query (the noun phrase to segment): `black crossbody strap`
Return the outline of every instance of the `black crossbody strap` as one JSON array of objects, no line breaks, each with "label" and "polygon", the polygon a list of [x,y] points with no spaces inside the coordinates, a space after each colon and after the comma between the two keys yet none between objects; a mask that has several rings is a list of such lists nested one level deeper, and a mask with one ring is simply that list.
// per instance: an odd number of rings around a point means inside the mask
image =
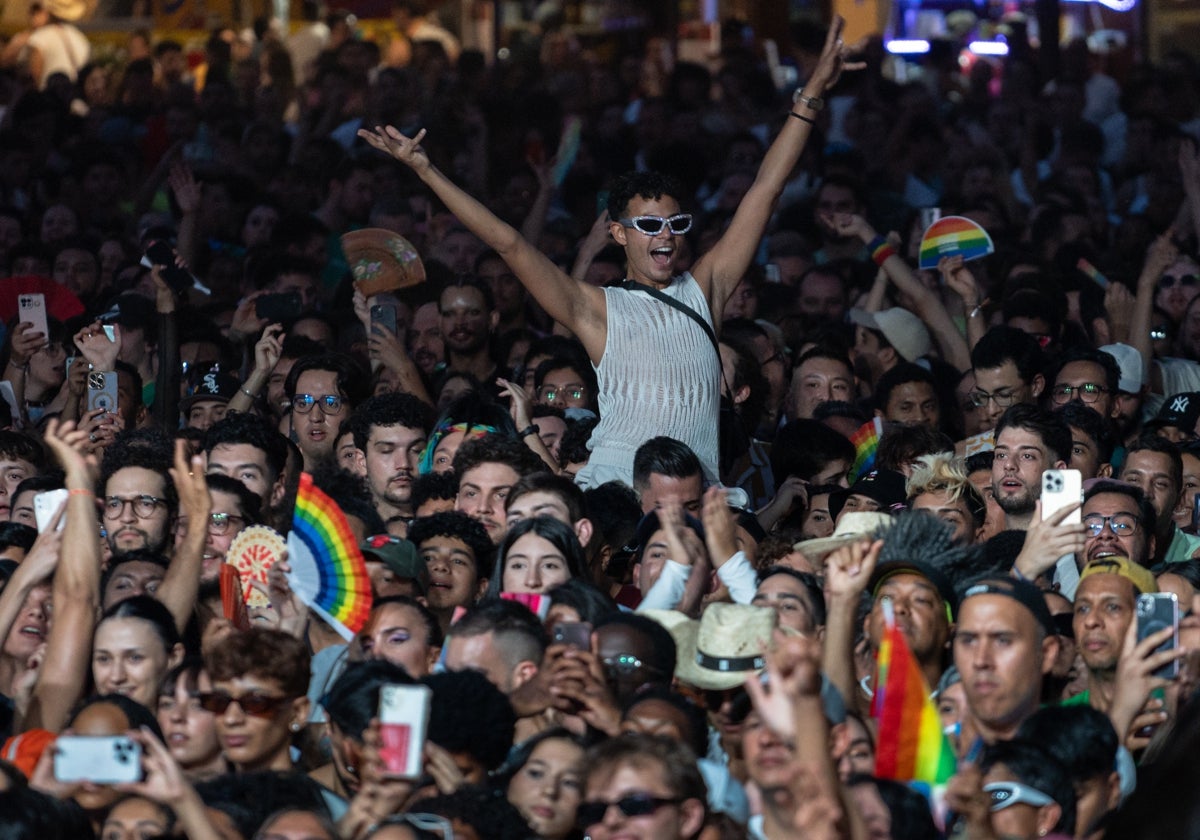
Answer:
[{"label": "black crossbody strap", "polygon": [[718,340],[712,327],[703,317],[688,305],[674,298],[651,286],[631,280],[626,280],[621,284],[621,288],[631,291],[642,291],[684,314],[697,323],[706,333],[719,357]]}]

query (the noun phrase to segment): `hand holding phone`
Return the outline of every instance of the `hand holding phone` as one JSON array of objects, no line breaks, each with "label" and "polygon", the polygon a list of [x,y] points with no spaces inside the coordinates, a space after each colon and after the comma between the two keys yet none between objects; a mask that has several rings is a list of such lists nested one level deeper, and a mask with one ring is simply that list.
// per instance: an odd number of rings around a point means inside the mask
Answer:
[{"label": "hand holding phone", "polygon": [[587,651],[591,649],[591,643],[592,625],[587,622],[560,622],[555,625],[552,635],[553,644],[564,644],[575,649]]},{"label": "hand holding phone", "polygon": [[422,685],[386,685],[380,689],[379,717],[383,744],[380,750],[380,756],[386,774],[393,777],[413,779],[421,777],[424,760],[424,750],[428,726],[432,692],[429,687]]},{"label": "hand holding phone", "polygon": [[54,778],[61,782],[87,782],[95,784],[116,784],[137,782],[142,778],[141,745],[127,736],[82,736],[60,735],[54,743]]},{"label": "hand holding phone", "polygon": [[[1173,630],[1172,636],[1154,649],[1153,654],[1176,650],[1178,643],[1178,633],[1180,616],[1177,596],[1171,592],[1144,593],[1138,596],[1136,607],[1136,637],[1138,642],[1169,627]],[[1152,675],[1165,679],[1175,679],[1179,674],[1179,660],[1173,660],[1154,671]]]},{"label": "hand holding phone", "polygon": [[[44,533],[49,527],[58,511],[67,500],[69,494],[67,489],[60,488],[39,493],[34,496],[34,511],[37,530]],[[65,526],[65,518],[60,521],[56,530],[61,531]]]},{"label": "hand holding phone", "polygon": [[48,344],[49,333],[45,300],[44,294],[38,293],[24,293],[18,295],[18,322],[26,322],[32,325],[31,331],[42,335],[44,339]]}]

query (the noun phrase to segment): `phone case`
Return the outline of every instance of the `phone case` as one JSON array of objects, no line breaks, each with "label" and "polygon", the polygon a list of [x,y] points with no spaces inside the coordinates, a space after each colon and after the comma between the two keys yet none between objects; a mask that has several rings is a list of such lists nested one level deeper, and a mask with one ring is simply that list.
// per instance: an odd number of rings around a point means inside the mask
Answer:
[{"label": "phone case", "polygon": [[[37,493],[34,497],[34,510],[37,529],[40,532],[46,531],[58,508],[68,499],[68,491],[64,488]],[[56,530],[62,530],[65,525],[65,517]]]},{"label": "phone case", "polygon": [[56,780],[64,782],[78,782],[85,781],[100,784],[111,784],[135,782],[141,778],[141,746],[126,736],[64,736],[59,737],[54,744],[54,775]]},{"label": "phone case", "polygon": [[[1080,471],[1072,469],[1051,469],[1043,472],[1041,496],[1043,521],[1063,507],[1080,502],[1082,497],[1082,480]],[[1076,510],[1063,521],[1067,524],[1078,524],[1082,522],[1082,510]]]},{"label": "phone case", "polygon": [[90,371],[87,378],[88,396],[87,405],[88,411],[100,409],[113,413],[117,412],[118,406],[117,373],[110,371]]},{"label": "phone case", "polygon": [[385,304],[377,304],[370,307],[370,320],[373,329],[377,324],[379,329],[394,336],[397,335],[398,329],[396,307]]},{"label": "phone case", "polygon": [[565,644],[580,650],[590,650],[592,626],[586,622],[561,622],[555,626],[553,633],[553,642],[559,644]]},{"label": "phone case", "polygon": [[27,293],[18,295],[18,321],[32,323],[34,332],[39,332],[48,338],[48,325],[45,301],[45,296],[40,293]]},{"label": "phone case", "polygon": [[422,685],[388,685],[381,687],[379,713],[383,743],[380,753],[387,775],[403,778],[417,778],[422,774],[424,746],[427,732],[432,692],[429,687]]},{"label": "phone case", "polygon": [[[1138,642],[1168,627],[1174,628],[1176,634],[1154,649],[1154,653],[1174,650],[1177,646],[1179,618],[1179,609],[1177,597],[1174,593],[1159,592],[1138,595],[1137,604],[1137,626],[1136,633]],[[1156,670],[1153,675],[1167,679],[1178,677],[1179,662],[1176,660]]]}]

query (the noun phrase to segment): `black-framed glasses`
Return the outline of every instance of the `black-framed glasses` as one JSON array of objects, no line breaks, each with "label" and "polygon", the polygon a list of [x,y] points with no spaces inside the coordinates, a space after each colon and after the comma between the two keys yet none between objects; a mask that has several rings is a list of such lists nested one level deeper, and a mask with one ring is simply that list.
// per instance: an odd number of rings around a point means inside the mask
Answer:
[{"label": "black-framed glasses", "polygon": [[250,692],[240,695],[231,695],[225,691],[198,692],[197,697],[201,708],[214,714],[224,714],[231,704],[236,702],[245,714],[257,717],[271,717],[291,701],[286,697],[270,695],[257,692]]},{"label": "black-framed glasses", "polygon": [[319,406],[322,413],[327,415],[336,414],[340,411],[343,405],[343,398],[339,395],[330,394],[318,396],[307,394],[296,394],[291,401],[291,408],[295,413],[304,414],[310,413],[314,406]]},{"label": "black-framed glasses", "polygon": [[584,386],[580,385],[571,385],[567,386],[543,386],[538,389],[538,396],[543,400],[547,402],[552,402],[560,396],[564,399],[581,400],[584,398],[586,392]]},{"label": "black-framed glasses", "polygon": [[684,235],[691,229],[693,222],[693,215],[688,213],[682,213],[667,217],[652,215],[641,215],[629,218],[620,219],[619,223],[628,228],[634,228],[643,233],[650,236],[659,235],[665,224],[673,235]]},{"label": "black-framed glasses", "polygon": [[130,498],[123,498],[115,496],[105,497],[103,511],[105,519],[118,519],[123,513],[126,505],[131,505],[135,516],[140,519],[145,519],[154,515],[157,510],[167,506],[167,500],[150,495],[141,495]]},{"label": "black-framed glasses", "polygon": [[1082,519],[1088,534],[1093,537],[1100,536],[1106,523],[1115,536],[1122,537],[1134,534],[1139,524],[1137,518],[1131,513],[1118,513],[1108,516],[1094,513],[1085,515]]},{"label": "black-framed glasses", "polygon": [[1055,386],[1052,392],[1052,398],[1055,404],[1064,405],[1070,402],[1077,396],[1080,401],[1086,404],[1093,404],[1099,400],[1101,394],[1109,392],[1107,388],[1096,383],[1084,383],[1078,386]]},{"label": "black-framed glasses", "polygon": [[1169,289],[1173,287],[1178,283],[1181,287],[1195,287],[1200,281],[1200,276],[1193,274],[1174,276],[1165,274],[1160,277],[1158,285],[1160,289]]},{"label": "black-framed glasses", "polygon": [[972,404],[978,408],[985,408],[989,402],[994,402],[999,408],[1006,408],[1011,406],[1016,402],[1017,396],[1013,391],[1000,391],[992,393],[977,389],[969,392],[968,396]]},{"label": "black-framed glasses", "polygon": [[664,806],[680,804],[683,800],[679,797],[659,797],[644,793],[633,793],[614,801],[586,801],[579,804],[577,811],[577,826],[582,830],[602,822],[610,807],[616,806],[625,817],[638,817],[652,814]]}]

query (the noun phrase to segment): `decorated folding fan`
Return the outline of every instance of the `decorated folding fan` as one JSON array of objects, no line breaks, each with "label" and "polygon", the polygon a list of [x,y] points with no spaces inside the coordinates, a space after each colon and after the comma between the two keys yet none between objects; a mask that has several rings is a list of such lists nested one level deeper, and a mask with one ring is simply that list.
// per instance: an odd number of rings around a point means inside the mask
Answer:
[{"label": "decorated folding fan", "polygon": [[367,228],[345,233],[341,238],[341,244],[352,274],[354,286],[367,297],[383,292],[410,287],[424,282],[426,274],[422,261],[414,246],[406,239],[391,231],[379,228]]},{"label": "decorated folding fan", "polygon": [[302,473],[293,517],[293,524],[287,543],[290,587],[297,597],[348,641],[365,625],[372,603],[371,581],[367,567],[343,512],[327,495],[314,485],[309,473]]},{"label": "decorated folding fan", "polygon": [[978,224],[970,219],[959,216],[946,216],[933,223],[925,232],[920,243],[919,258],[919,268],[924,269],[936,269],[939,261],[943,257],[962,256],[965,261],[977,259],[993,253],[995,249],[994,243],[988,233]]},{"label": "decorated folding fan", "polygon": [[251,526],[240,532],[231,543],[226,553],[226,563],[234,566],[239,572],[242,584],[244,601],[250,607],[269,607],[269,600],[264,592],[252,586],[251,581],[256,581],[265,587],[267,583],[267,574],[271,566],[280,559],[286,547],[283,537],[276,531],[266,526]]}]

